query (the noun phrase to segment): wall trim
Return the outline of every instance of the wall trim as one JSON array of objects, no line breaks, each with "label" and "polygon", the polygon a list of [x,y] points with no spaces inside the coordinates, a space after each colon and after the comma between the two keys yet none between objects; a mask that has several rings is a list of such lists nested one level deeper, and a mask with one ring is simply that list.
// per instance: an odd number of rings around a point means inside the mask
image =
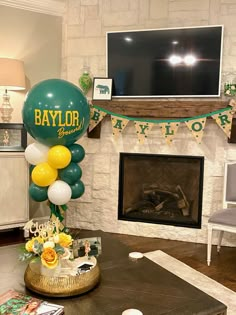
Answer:
[{"label": "wall trim", "polygon": [[59,16],[63,16],[65,12],[65,0],[42,0],[44,1],[36,0],[0,0],[0,5],[3,5],[12,7],[25,10],[42,13],[52,15]]}]

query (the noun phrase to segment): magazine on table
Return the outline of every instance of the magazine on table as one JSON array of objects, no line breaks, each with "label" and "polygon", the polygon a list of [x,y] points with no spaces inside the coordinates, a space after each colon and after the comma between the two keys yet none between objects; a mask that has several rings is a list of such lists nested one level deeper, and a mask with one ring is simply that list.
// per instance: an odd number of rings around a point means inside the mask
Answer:
[{"label": "magazine on table", "polygon": [[9,290],[1,295],[0,296],[0,315],[57,315],[64,314],[64,307],[60,305],[55,304],[27,295],[23,293],[18,292],[14,290]]}]

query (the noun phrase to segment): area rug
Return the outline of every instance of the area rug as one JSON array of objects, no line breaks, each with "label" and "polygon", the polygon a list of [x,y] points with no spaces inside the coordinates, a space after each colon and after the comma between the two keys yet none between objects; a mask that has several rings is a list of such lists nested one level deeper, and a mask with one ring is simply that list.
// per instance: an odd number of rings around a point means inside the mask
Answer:
[{"label": "area rug", "polygon": [[144,256],[156,263],[165,269],[179,277],[214,298],[228,306],[227,315],[236,315],[236,292],[233,291],[220,284],[214,280],[204,275],[178,260],[160,250],[156,251],[150,252],[145,253]]}]

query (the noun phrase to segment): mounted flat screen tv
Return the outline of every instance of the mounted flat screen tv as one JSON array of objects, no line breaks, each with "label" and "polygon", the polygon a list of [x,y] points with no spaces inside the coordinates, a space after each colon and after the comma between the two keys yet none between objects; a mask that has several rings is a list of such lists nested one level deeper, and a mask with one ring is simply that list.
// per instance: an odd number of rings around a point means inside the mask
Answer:
[{"label": "mounted flat screen tv", "polygon": [[107,32],[107,76],[113,79],[113,97],[127,98],[152,97],[220,97],[221,58],[222,60],[223,25],[212,26],[181,28],[143,30],[115,32]]}]

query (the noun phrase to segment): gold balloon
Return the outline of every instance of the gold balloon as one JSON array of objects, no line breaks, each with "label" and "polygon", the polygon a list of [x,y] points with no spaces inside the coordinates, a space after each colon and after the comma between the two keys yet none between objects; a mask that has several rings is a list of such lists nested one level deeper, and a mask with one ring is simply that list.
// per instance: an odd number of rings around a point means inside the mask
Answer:
[{"label": "gold balloon", "polygon": [[56,145],[56,146],[51,147],[48,152],[48,162],[52,167],[56,169],[60,169],[64,168],[69,165],[69,164],[71,160],[71,153],[69,149],[65,146],[60,145]]},{"label": "gold balloon", "polygon": [[51,166],[46,162],[42,163],[40,163],[34,167],[31,176],[33,183],[39,186],[44,187],[51,185],[57,178],[58,174],[58,173],[57,169],[56,169]]}]

